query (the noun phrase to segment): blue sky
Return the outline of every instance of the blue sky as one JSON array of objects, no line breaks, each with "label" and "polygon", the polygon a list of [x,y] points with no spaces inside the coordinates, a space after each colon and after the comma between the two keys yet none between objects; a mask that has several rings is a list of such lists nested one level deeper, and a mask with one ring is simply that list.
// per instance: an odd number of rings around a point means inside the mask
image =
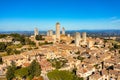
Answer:
[{"label": "blue sky", "polygon": [[13,31],[17,30],[20,31],[25,30],[29,31],[34,29],[34,27],[38,27],[39,30],[47,30],[51,29],[55,30],[55,24],[56,22],[60,22],[61,23],[61,27],[65,27],[67,31],[68,30],[80,30],[91,29],[89,30],[96,29],[120,29],[120,0],[0,0],[0,31]]}]

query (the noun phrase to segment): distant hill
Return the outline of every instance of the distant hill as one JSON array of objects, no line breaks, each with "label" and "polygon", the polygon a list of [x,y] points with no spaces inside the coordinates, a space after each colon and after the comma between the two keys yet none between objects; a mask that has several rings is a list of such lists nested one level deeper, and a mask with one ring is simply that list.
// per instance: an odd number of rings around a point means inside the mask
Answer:
[{"label": "distant hill", "polygon": [[[68,34],[74,35],[75,32],[81,32],[79,33],[86,32],[87,32],[87,35],[90,36],[94,37],[97,36],[103,36],[101,37],[106,36],[115,36],[120,37],[120,30],[69,30],[65,32]],[[33,35],[34,33],[34,31],[0,31],[0,34],[6,34],[17,33],[27,35]],[[43,35],[45,35],[47,31],[40,31],[39,33]],[[54,32],[55,34],[55,31]]]}]

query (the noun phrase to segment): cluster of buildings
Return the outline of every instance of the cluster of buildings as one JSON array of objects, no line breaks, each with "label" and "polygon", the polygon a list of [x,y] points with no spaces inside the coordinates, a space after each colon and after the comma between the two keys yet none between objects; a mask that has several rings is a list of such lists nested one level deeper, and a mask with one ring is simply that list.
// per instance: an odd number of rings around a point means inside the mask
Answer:
[{"label": "cluster of buildings", "polygon": [[82,34],[82,38],[79,32],[76,32],[75,37],[75,45],[78,46],[85,45],[86,43],[86,32],[83,32]]},{"label": "cluster of buildings", "polygon": [[[75,43],[75,46],[79,47],[83,45],[87,45],[89,48],[93,46],[92,45],[95,43],[93,42],[91,42],[93,41],[88,38],[87,40],[87,36],[86,32],[83,32],[82,35],[78,32],[75,33],[73,37],[71,36],[69,35],[71,34],[65,34],[65,28],[63,27],[61,32],[60,30],[60,23],[56,23],[56,28],[55,35],[53,31],[54,30],[48,30],[46,36],[44,36],[46,41],[56,43],[58,42],[59,44],[61,41],[65,43],[70,44],[70,43],[73,39]],[[35,28],[34,35],[35,36],[39,34],[39,32],[37,28]]]},{"label": "cluster of buildings", "polygon": [[[49,59],[60,58],[64,58],[68,61],[67,62],[60,70],[67,70],[71,71],[76,68],[76,75],[85,79],[83,80],[120,80],[120,55],[118,50],[113,50],[112,52],[109,48],[113,46],[112,43],[108,42],[104,42],[104,40],[99,38],[95,38],[87,37],[87,36],[86,32],[83,32],[82,35],[78,32],[75,33],[75,36],[66,35],[65,32],[65,28],[62,28],[62,35],[60,32],[60,23],[56,23],[56,32],[54,35],[53,30],[48,30],[48,31],[46,36],[42,36],[46,39],[43,41],[50,41],[54,43],[51,45],[46,45],[38,46],[38,49],[36,49],[24,52],[18,55],[13,55],[2,57],[4,63],[1,65],[0,66],[0,74],[5,74],[7,70],[7,66],[9,66],[13,60],[15,62],[17,66],[25,67],[29,66],[31,62],[35,59],[40,63],[42,70],[42,74],[45,78],[45,80],[49,80],[50,79],[46,79],[47,75],[48,72],[55,69],[48,60]],[[37,28],[35,28],[34,34],[35,36],[39,34],[39,32]]]}]

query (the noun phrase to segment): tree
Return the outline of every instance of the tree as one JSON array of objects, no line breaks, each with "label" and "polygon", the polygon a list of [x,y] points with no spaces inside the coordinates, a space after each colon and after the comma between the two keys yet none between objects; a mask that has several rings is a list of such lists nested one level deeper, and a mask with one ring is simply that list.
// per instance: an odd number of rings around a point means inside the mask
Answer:
[{"label": "tree", "polygon": [[0,34],[0,38],[4,38],[7,37],[7,34]]},{"label": "tree", "polygon": [[44,80],[42,76],[38,77],[34,77],[33,80]]},{"label": "tree", "polygon": [[68,71],[62,70],[64,71],[54,70],[50,72],[49,71],[47,75],[49,79],[50,80],[84,80],[81,78],[79,78],[75,75]]},{"label": "tree", "polygon": [[72,73],[76,75],[77,69],[78,68],[74,68],[72,71]]},{"label": "tree", "polygon": [[6,50],[7,54],[7,55],[16,54],[20,54],[22,52],[19,50],[13,49],[9,47],[8,46]]},{"label": "tree", "polygon": [[16,38],[20,37],[20,34],[14,33],[13,33],[9,35]]},{"label": "tree", "polygon": [[35,38],[36,40],[40,40],[40,36],[38,35],[36,35]]},{"label": "tree", "polygon": [[42,35],[36,35],[35,38],[37,40],[44,40],[44,38],[42,38]]},{"label": "tree", "polygon": [[12,62],[10,67],[9,65],[7,69],[6,76],[7,80],[11,80],[16,76],[14,75],[16,68],[16,66],[14,62]]},{"label": "tree", "polygon": [[80,54],[80,51],[76,51],[78,52],[75,52],[75,54]]},{"label": "tree", "polygon": [[14,71],[17,69],[16,64],[13,60],[11,63],[11,65]]},{"label": "tree", "polygon": [[25,36],[23,35],[19,35],[21,34],[13,33],[15,34],[11,34],[9,35],[13,37],[13,41],[20,41],[22,45],[25,45]]},{"label": "tree", "polygon": [[11,48],[7,48],[6,51],[7,51],[7,55],[10,55],[12,51],[12,49]]},{"label": "tree", "polygon": [[53,66],[57,69],[60,69],[62,67],[62,63],[60,61],[56,61],[51,65]]},{"label": "tree", "polygon": [[31,45],[35,46],[37,44],[35,42],[30,40],[31,39],[27,38],[25,40],[25,44],[27,45]]},{"label": "tree", "polygon": [[114,48],[116,49],[120,49],[120,45],[114,44]]},{"label": "tree", "polygon": [[86,58],[84,58],[80,56],[78,56],[77,59],[82,61]]},{"label": "tree", "polygon": [[26,43],[26,39],[25,35],[21,35],[20,40],[20,41],[22,44],[23,45],[27,44]]},{"label": "tree", "polygon": [[55,59],[48,60],[51,62],[52,66],[56,68],[57,69],[59,69],[64,66],[67,61],[66,59],[55,58]]},{"label": "tree", "polygon": [[4,42],[0,42],[0,50],[1,52],[5,51],[7,46],[6,45]]},{"label": "tree", "polygon": [[14,54],[20,54],[22,52],[20,51],[15,49],[14,52]]},{"label": "tree", "polygon": [[27,77],[29,73],[28,72],[28,67],[24,67],[26,68],[22,68],[15,71],[15,76],[22,78]]},{"label": "tree", "polygon": [[29,72],[30,76],[29,74],[31,80],[32,79],[33,79],[34,76],[38,77],[39,75],[40,77],[41,72],[41,68],[38,62],[35,61],[37,60],[33,60],[29,67]]},{"label": "tree", "polygon": [[0,55],[0,64],[2,64],[3,63],[2,58]]},{"label": "tree", "polygon": [[7,80],[11,80],[15,77],[13,72],[13,68],[10,66],[9,65],[6,75]]}]

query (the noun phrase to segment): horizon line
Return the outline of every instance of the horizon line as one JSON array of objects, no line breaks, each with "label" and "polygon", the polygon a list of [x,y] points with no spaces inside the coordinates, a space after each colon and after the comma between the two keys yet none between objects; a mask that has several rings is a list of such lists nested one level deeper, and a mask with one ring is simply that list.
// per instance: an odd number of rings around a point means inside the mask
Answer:
[{"label": "horizon line", "polygon": [[[80,29],[78,30],[64,30],[67,31],[90,31],[97,30],[95,31],[106,30],[120,30],[120,29]],[[17,32],[28,31],[26,32],[33,31],[35,30],[1,30],[0,32],[15,32],[13,31]],[[39,30],[39,32],[42,31],[49,31],[47,30]],[[50,30],[52,30],[51,28]],[[54,29],[53,31],[55,31]],[[60,31],[62,31],[61,29]]]}]

